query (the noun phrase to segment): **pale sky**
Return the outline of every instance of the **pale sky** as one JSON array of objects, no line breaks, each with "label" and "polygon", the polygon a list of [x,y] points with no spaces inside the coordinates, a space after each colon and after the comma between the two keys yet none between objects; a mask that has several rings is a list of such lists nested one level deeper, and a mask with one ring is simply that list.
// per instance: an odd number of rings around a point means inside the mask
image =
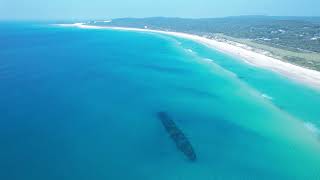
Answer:
[{"label": "pale sky", "polygon": [[151,17],[155,16],[176,17],[189,17],[193,18],[208,17],[236,16],[241,15],[264,15],[287,16],[320,16],[320,0],[233,0],[0,0],[0,19],[9,19],[44,20],[48,19],[63,20],[88,19],[104,19],[124,17]]}]

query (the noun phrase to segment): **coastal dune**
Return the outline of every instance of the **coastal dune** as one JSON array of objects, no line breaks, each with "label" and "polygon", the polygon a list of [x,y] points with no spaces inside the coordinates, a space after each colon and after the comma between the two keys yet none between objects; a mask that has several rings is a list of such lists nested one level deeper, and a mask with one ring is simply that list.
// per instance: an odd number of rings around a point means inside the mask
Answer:
[{"label": "coastal dune", "polygon": [[227,54],[237,57],[241,59],[245,62],[251,65],[271,70],[278,73],[282,74],[288,78],[307,85],[316,89],[320,89],[320,72],[302,67],[282,61],[278,59],[267,56],[261,53],[255,52],[239,46],[225,42],[221,42],[213,39],[210,39],[196,35],[178,32],[162,31],[159,30],[143,29],[136,28],[118,27],[96,26],[92,25],[87,25],[83,23],[76,23],[72,24],[59,24],[59,26],[72,27],[76,27],[86,29],[111,29],[116,30],[133,31],[148,32],[159,33],[179,37],[189,39],[205,45],[209,47]]}]

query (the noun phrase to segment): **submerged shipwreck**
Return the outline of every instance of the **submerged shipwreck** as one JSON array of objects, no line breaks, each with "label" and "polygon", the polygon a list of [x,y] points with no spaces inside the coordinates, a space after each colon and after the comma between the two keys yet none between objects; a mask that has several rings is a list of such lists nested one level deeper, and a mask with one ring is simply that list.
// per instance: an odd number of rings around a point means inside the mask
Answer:
[{"label": "submerged shipwreck", "polygon": [[191,144],[188,139],[184,134],[177,126],[175,123],[169,116],[166,112],[159,112],[158,111],[157,116],[161,121],[167,132],[170,136],[170,137],[175,143],[178,149],[186,155],[189,160],[194,161],[196,161],[197,158],[194,150]]}]

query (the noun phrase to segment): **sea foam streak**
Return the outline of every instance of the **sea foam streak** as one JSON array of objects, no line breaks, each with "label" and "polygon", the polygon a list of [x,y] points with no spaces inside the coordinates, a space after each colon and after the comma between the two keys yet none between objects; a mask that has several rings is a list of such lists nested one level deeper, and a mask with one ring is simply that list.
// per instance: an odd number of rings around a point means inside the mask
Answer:
[{"label": "sea foam streak", "polygon": [[320,137],[320,129],[314,124],[310,122],[305,122],[304,125],[310,132],[319,137]]},{"label": "sea foam streak", "polygon": [[187,49],[185,50],[191,53],[194,54],[196,53],[191,49]]},{"label": "sea foam streak", "polygon": [[270,96],[266,94],[262,94],[261,96],[266,99],[271,100],[272,100],[274,99]]},{"label": "sea foam streak", "polygon": [[209,63],[212,63],[213,61],[213,60],[208,58],[204,58],[203,60]]}]

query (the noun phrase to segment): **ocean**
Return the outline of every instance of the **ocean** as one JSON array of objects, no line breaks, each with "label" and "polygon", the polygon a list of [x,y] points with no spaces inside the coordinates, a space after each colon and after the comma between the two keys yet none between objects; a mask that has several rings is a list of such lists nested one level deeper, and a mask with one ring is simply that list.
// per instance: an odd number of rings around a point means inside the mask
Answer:
[{"label": "ocean", "polygon": [[[0,22],[0,180],[89,180],[123,180],[130,179],[163,180],[262,179],[302,179],[315,180],[320,179],[320,91],[290,80],[283,76],[268,70],[252,66],[237,58],[219,52],[193,41],[156,33],[93,29],[83,29],[54,26],[49,23],[27,22]],[[192,146],[198,158],[191,162],[177,147],[157,116],[158,112],[165,112],[185,135]]]}]

